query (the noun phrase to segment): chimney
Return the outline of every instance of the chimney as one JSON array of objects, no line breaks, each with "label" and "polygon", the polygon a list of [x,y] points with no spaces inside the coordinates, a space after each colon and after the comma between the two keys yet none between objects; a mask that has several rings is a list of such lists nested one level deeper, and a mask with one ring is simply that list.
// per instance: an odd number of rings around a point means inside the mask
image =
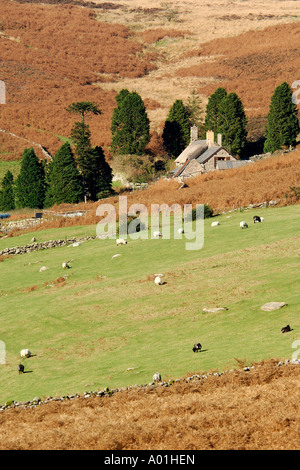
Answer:
[{"label": "chimney", "polygon": [[206,138],[207,146],[210,147],[214,145],[214,132],[210,130],[206,132]]},{"label": "chimney", "polygon": [[190,134],[190,142],[192,142],[196,140],[198,140],[198,128],[195,124],[191,127]]},{"label": "chimney", "polygon": [[217,142],[219,146],[222,146],[222,134],[218,133],[217,136]]}]

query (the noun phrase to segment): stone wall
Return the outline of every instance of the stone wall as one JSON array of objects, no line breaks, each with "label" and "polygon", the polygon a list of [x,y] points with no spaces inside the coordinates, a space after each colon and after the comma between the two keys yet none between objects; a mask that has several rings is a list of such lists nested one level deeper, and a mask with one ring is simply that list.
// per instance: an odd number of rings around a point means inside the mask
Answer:
[{"label": "stone wall", "polygon": [[92,240],[97,238],[97,236],[89,236],[84,238],[71,238],[65,239],[51,240],[44,242],[34,242],[27,245],[9,248],[5,248],[4,250],[0,251],[0,255],[14,255],[28,253],[35,251],[47,249],[64,246],[77,242]]}]

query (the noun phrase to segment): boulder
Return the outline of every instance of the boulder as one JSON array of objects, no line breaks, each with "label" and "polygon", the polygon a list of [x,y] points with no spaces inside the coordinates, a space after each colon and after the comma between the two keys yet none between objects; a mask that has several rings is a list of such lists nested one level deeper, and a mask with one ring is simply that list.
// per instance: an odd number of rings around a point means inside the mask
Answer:
[{"label": "boulder", "polygon": [[287,305],[285,302],[270,302],[261,306],[261,310],[266,311],[272,311],[277,310]]},{"label": "boulder", "polygon": [[206,313],[216,313],[216,312],[228,310],[226,307],[221,307],[217,308],[203,308],[203,312]]}]

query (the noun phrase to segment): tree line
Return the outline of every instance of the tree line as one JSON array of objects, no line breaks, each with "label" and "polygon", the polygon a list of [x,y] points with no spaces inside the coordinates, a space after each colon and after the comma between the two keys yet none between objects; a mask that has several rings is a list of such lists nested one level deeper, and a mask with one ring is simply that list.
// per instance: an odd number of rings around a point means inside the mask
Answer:
[{"label": "tree line", "polygon": [[[126,163],[131,163],[137,168],[141,168],[152,176],[160,170],[165,170],[165,163],[177,157],[190,142],[190,129],[192,125],[197,125],[201,138],[205,138],[207,129],[222,134],[222,145],[235,156],[242,157],[247,141],[247,121],[242,101],[235,92],[228,93],[221,86],[209,97],[204,120],[200,99],[194,91],[185,105],[181,99],[176,99],[169,111],[162,133],[162,139],[166,156],[162,166],[157,166],[157,161],[145,149],[150,141],[150,124],[143,100],[137,92],[130,92],[125,88],[116,95],[116,107],[113,112],[111,124],[112,141],[111,151],[115,160],[128,156]],[[105,157],[103,150],[100,146],[92,147],[91,142],[91,134],[86,119],[87,114],[101,115],[102,111],[93,102],[76,102],[66,108],[67,112],[80,116],[81,120],[74,123],[71,134],[74,150],[68,142],[62,145],[49,163],[38,159],[33,149],[25,149],[22,156],[20,172],[15,182],[11,171],[7,172],[2,181],[0,189],[0,210],[7,211],[22,207],[42,208],[64,203],[77,203],[84,200],[94,201],[112,194],[112,170]],[[272,152],[284,146],[294,145],[299,131],[299,125],[296,106],[293,102],[291,87],[284,82],[275,89],[271,100],[265,133],[264,152]]]}]

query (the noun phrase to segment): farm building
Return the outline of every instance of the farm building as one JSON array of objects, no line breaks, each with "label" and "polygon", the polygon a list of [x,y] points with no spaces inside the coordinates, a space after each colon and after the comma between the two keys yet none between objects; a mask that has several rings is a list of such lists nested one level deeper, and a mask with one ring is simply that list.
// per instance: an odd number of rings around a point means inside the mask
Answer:
[{"label": "farm building", "polygon": [[217,143],[214,139],[214,131],[207,131],[205,140],[198,140],[197,129],[195,125],[191,129],[191,142],[175,160],[176,168],[170,173],[170,177],[182,180],[205,172],[216,170],[223,170],[240,166],[247,164],[250,161],[242,160],[238,160],[230,154],[222,144],[222,134],[217,134]]}]

